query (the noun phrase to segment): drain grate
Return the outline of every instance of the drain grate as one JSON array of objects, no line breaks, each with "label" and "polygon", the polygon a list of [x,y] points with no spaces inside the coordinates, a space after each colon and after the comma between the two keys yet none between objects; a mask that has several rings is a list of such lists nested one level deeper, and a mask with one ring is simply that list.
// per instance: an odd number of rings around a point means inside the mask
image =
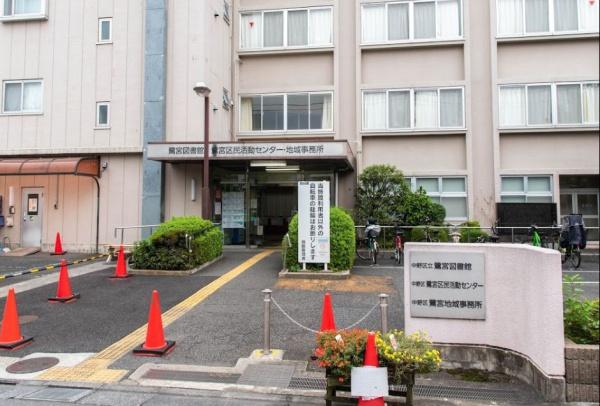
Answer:
[{"label": "drain grate", "polygon": [[157,369],[150,369],[141,377],[145,379],[181,381],[196,382],[220,383],[225,384],[236,384],[241,375],[239,374],[216,373],[212,372],[196,371],[181,371]]},{"label": "drain grate", "polygon": [[326,380],[321,378],[297,377],[293,377],[288,387],[289,389],[312,390],[326,390]]},{"label": "drain grate", "polygon": [[[479,389],[459,387],[416,385],[414,391],[416,396],[435,398],[443,398],[469,400],[499,401],[515,401],[522,400],[517,391],[498,389]],[[288,387],[290,389],[322,390],[326,390],[326,379],[320,378],[293,377]],[[392,385],[390,389],[402,391],[406,390],[405,385]]]},{"label": "drain grate", "polygon": [[242,375],[238,381],[238,384],[258,386],[277,387],[288,388],[295,370],[295,366],[285,365],[261,364],[252,364],[247,366]]}]

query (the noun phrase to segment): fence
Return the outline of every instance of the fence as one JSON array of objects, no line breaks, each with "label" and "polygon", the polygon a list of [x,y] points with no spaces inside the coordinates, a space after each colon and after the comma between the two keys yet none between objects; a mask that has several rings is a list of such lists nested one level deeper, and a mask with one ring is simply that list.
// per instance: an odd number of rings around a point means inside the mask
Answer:
[{"label": "fence", "polygon": [[[380,226],[381,232],[377,239],[378,244],[381,250],[389,250],[393,249],[396,229],[403,230],[403,240],[410,241],[409,237],[413,229],[419,229],[423,231],[424,238],[417,241],[434,242],[452,242],[452,235],[458,233],[461,237],[460,242],[474,243],[483,232],[489,236],[494,236],[498,238],[498,242],[513,243],[525,243],[531,241],[530,227],[478,227],[456,226],[395,226],[386,225]],[[536,227],[543,240],[550,246],[558,248],[558,241],[561,229],[561,225],[551,227]],[[355,226],[358,238],[365,239],[364,226]],[[448,238],[444,241],[440,241],[439,235],[442,229]],[[593,230],[598,233],[599,227],[586,227],[587,231]]]},{"label": "fence", "polygon": [[[271,303],[292,323],[302,330],[315,334],[320,332],[316,330],[306,326],[297,321],[282,308],[272,295],[273,291],[269,289],[265,289],[260,292],[263,294],[264,310],[264,314],[263,355],[269,355],[271,351]],[[364,321],[379,307],[380,311],[381,329],[382,333],[387,333],[388,329],[388,303],[389,295],[383,293],[379,295],[379,303],[376,304],[365,314],[355,322],[346,327],[337,330],[347,330],[356,327]]]}]

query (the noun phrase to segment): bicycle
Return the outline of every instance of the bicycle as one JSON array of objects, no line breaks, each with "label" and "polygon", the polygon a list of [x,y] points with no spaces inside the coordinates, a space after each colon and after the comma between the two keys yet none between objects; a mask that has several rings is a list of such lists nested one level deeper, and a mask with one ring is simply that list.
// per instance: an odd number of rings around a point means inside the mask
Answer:
[{"label": "bicycle", "polygon": [[404,260],[404,248],[403,231],[398,226],[395,231],[394,244],[394,255],[393,257],[398,265],[402,264]]},{"label": "bicycle", "polygon": [[378,243],[376,239],[381,231],[381,227],[369,221],[365,229],[365,238],[359,238],[356,245],[356,253],[358,257],[364,260],[369,260],[373,265],[377,264],[377,258],[379,250]]},{"label": "bicycle", "polygon": [[561,249],[561,262],[568,265],[568,266],[576,269],[580,267],[581,263],[581,248],[577,245],[570,245],[569,247]]}]

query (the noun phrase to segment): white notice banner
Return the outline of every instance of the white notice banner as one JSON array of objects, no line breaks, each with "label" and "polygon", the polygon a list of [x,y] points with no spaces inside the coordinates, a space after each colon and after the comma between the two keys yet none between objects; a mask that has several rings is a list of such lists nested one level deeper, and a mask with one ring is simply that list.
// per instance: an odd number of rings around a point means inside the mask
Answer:
[{"label": "white notice banner", "polygon": [[298,182],[298,219],[299,223],[298,232],[298,259],[300,263],[315,263],[328,264],[330,260],[330,184],[326,181],[319,182]]}]

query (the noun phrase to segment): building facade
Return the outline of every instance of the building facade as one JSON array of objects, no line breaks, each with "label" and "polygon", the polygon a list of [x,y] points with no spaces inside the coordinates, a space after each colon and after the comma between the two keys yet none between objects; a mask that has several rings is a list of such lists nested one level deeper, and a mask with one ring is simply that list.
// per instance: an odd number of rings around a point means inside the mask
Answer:
[{"label": "building facade", "polygon": [[[121,241],[118,227],[156,224],[175,215],[201,215],[205,127],[210,137],[210,212],[214,221],[222,224],[228,244],[264,244],[280,240],[297,206],[296,182],[304,180],[329,180],[333,204],[352,208],[356,176],[368,165],[384,163],[399,167],[415,189],[422,186],[432,198],[445,206],[449,223],[475,219],[488,226],[496,220],[495,202],[556,202],[560,213],[582,212],[588,226],[598,226],[599,175],[598,86],[599,67],[598,0],[419,0],[409,1],[333,0],[131,0],[119,2],[99,0],[5,0],[0,21],[0,75],[2,94],[0,116],[0,192],[4,224],[0,231],[5,245],[52,247],[56,231],[61,232],[65,249],[84,251]],[[197,82],[205,82],[211,90],[205,125],[205,100],[192,90]],[[140,238],[148,230],[130,229],[123,233],[126,244]]]}]

